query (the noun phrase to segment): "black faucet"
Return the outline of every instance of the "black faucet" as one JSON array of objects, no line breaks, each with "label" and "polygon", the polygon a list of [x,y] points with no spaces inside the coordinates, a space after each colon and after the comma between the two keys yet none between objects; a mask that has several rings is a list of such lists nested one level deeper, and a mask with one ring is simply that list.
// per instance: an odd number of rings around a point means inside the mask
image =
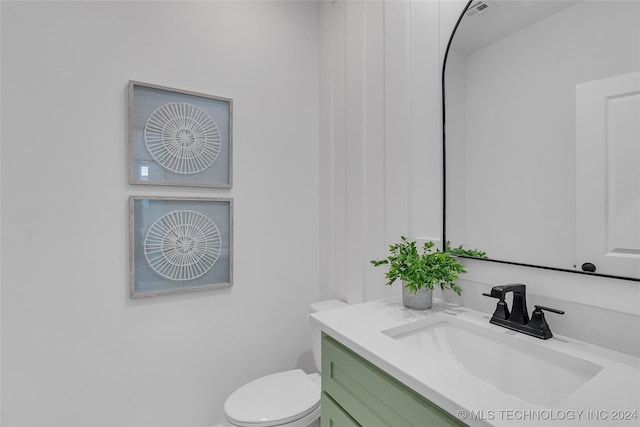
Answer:
[{"label": "black faucet", "polygon": [[[495,298],[499,300],[490,322],[490,323],[530,335],[542,339],[548,339],[553,336],[544,316],[543,310],[559,314],[564,314],[564,311],[537,305],[536,304],[530,320],[526,302],[526,285],[522,284],[510,284],[492,287],[490,294],[483,293],[484,296]],[[505,297],[508,292],[513,292],[513,300],[511,313],[508,308]]]}]

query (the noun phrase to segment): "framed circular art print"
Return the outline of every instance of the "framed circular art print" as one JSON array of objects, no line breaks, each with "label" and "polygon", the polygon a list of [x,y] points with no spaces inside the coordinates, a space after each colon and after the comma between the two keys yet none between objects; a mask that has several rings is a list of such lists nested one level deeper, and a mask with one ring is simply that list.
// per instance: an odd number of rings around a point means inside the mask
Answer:
[{"label": "framed circular art print", "polygon": [[131,298],[137,298],[219,288],[232,285],[232,200],[225,198],[206,198],[131,196],[129,200],[130,222],[130,282]]},{"label": "framed circular art print", "polygon": [[129,183],[134,184],[187,186],[229,188],[232,184],[232,133],[233,100],[221,97],[145,83],[129,81]]}]

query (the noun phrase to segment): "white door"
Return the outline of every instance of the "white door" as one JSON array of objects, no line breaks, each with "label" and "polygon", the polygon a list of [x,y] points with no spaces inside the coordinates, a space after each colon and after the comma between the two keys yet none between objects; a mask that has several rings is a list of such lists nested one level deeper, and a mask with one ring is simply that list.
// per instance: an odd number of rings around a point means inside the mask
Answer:
[{"label": "white door", "polygon": [[597,273],[640,278],[640,72],[627,74],[576,85],[576,187],[577,191],[576,220],[576,267],[579,271],[584,263],[594,263]]}]

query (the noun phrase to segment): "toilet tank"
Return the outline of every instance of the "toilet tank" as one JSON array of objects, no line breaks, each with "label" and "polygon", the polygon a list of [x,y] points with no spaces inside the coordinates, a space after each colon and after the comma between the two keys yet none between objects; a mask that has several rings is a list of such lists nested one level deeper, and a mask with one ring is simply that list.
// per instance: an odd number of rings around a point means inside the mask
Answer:
[{"label": "toilet tank", "polygon": [[[321,364],[320,360],[321,348],[321,332],[319,328],[315,326],[312,326],[312,350],[315,364],[319,373],[321,370]],[[310,306],[310,312],[313,313],[348,306],[345,302],[335,299],[325,300],[313,303]]]}]

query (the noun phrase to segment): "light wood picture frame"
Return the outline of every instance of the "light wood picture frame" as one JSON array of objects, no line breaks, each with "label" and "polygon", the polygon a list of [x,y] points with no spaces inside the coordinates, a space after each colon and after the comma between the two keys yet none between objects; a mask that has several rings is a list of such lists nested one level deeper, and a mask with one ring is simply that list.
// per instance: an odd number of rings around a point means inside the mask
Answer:
[{"label": "light wood picture frame", "polygon": [[129,128],[128,132],[129,148],[129,184],[232,188],[233,103],[232,99],[130,80],[128,87],[129,101]]},{"label": "light wood picture frame", "polygon": [[135,196],[129,196],[130,274],[130,298],[140,298],[186,292],[200,291],[233,286],[233,200],[229,198]]}]

